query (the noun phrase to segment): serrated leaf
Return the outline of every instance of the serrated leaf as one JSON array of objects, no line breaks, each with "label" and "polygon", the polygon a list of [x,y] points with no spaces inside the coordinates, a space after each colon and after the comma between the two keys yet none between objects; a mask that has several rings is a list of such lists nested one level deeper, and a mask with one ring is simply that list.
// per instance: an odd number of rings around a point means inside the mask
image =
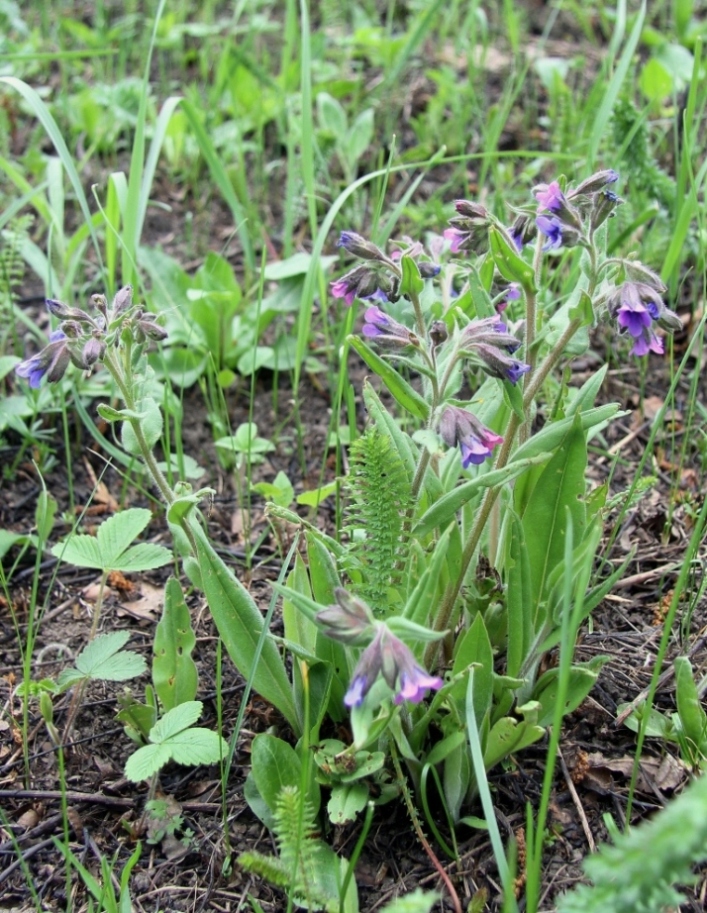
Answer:
[{"label": "serrated leaf", "polygon": [[172,760],[183,765],[206,765],[215,764],[228,754],[228,743],[214,731],[201,727],[192,727],[170,737],[168,741],[162,743],[170,748]]},{"label": "serrated leaf", "polygon": [[127,572],[135,572],[158,568],[170,563],[172,559],[172,554],[170,550],[161,545],[149,543],[139,543],[126,551],[111,564],[111,569]]},{"label": "serrated leaf", "polygon": [[110,562],[117,559],[134,541],[150,522],[152,515],[148,509],[142,508],[130,508],[111,517],[101,524],[96,537],[106,569],[114,567]]},{"label": "serrated leaf", "polygon": [[95,537],[83,534],[74,535],[52,547],[52,554],[59,559],[78,567],[85,567],[97,569],[103,569],[101,551]]},{"label": "serrated leaf", "polygon": [[61,692],[64,691],[78,682],[84,680],[86,676],[74,668],[70,668],[61,671],[57,678],[57,684]]},{"label": "serrated leaf", "polygon": [[77,670],[85,677],[109,681],[123,681],[143,674],[147,667],[144,658],[130,651],[125,651],[121,649],[130,637],[129,632],[119,631],[108,634],[100,635],[88,644],[76,658],[75,665]]},{"label": "serrated leaf", "polygon": [[125,768],[125,777],[132,782],[136,782],[149,779],[163,767],[171,758],[170,748],[166,745],[156,744],[151,744],[140,748],[128,758]]},{"label": "serrated leaf", "polygon": [[149,737],[152,743],[157,744],[165,742],[182,731],[192,726],[199,718],[203,710],[203,704],[199,701],[189,701],[175,707],[167,712],[155,725],[151,731]]}]

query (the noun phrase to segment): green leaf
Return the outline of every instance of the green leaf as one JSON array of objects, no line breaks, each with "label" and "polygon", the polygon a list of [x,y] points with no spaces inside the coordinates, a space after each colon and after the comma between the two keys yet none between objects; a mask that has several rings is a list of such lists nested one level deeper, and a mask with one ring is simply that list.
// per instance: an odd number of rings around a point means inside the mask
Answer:
[{"label": "green leaf", "polygon": [[[131,410],[119,410],[102,403],[97,405],[97,412],[106,422],[113,423],[119,421],[124,421],[131,414]],[[132,413],[133,417],[140,417],[139,413]]]},{"label": "green leaf", "polygon": [[164,742],[180,732],[192,726],[201,716],[203,709],[203,703],[199,701],[189,701],[174,707],[161,717],[150,732],[150,741],[156,744]]},{"label": "green leaf", "polygon": [[30,544],[37,549],[39,543],[38,536],[31,534],[26,534],[14,533],[7,530],[0,530],[0,560],[4,557],[10,549],[17,545]]},{"label": "green leaf", "polygon": [[348,340],[357,353],[361,356],[368,366],[372,370],[379,376],[399,405],[411,414],[422,421],[426,421],[429,414],[429,405],[411,385],[406,382],[392,365],[381,358],[358,336],[350,335]]},{"label": "green leaf", "polygon": [[[147,445],[150,449],[161,439],[163,427],[163,417],[160,407],[152,397],[145,397],[138,403],[138,410],[142,417],[138,419]],[[124,449],[129,453],[141,456],[142,452],[130,422],[126,421],[121,427],[121,441]]]},{"label": "green leaf", "polygon": [[[453,664],[453,674],[457,675],[473,664],[475,667],[473,679],[473,710],[479,731],[483,731],[484,722],[491,708],[493,695],[493,651],[482,615],[478,613],[458,644]],[[460,688],[463,696],[466,685],[463,681],[453,688],[453,694]]]},{"label": "green leaf", "polygon": [[694,678],[690,660],[686,657],[677,657],[674,662],[676,685],[676,701],[678,714],[685,735],[692,744],[691,749],[698,751],[702,750],[707,736],[707,715],[702,707]]},{"label": "green leaf", "polygon": [[[270,811],[274,812],[277,806],[278,797],[284,787],[300,788],[301,780],[301,761],[294,749],[281,739],[266,733],[260,733],[253,739],[251,749],[251,767],[258,792]],[[319,808],[320,800],[319,785],[311,778],[308,787],[308,798],[312,804],[315,815]]]},{"label": "green leaf", "polygon": [[490,769],[513,752],[519,751],[542,738],[545,734],[545,729],[541,726],[532,724],[509,717],[503,717],[494,724],[489,732],[484,752],[484,764],[486,769]]},{"label": "green leaf", "polygon": [[337,479],[318,488],[303,492],[296,497],[297,504],[316,508],[325,499],[336,493],[339,484]]},{"label": "green leaf", "polygon": [[43,487],[39,494],[35,511],[35,525],[38,537],[42,542],[46,542],[53,528],[56,513],[58,505],[56,500]]},{"label": "green leaf", "polygon": [[545,591],[547,578],[556,567],[564,562],[565,540],[569,514],[576,541],[580,542],[583,537],[586,519],[586,510],[582,500],[586,490],[585,474],[587,457],[586,438],[576,417],[574,427],[569,431],[557,452],[544,468],[528,500],[522,519],[532,583],[532,606],[537,606]]},{"label": "green leaf", "polygon": [[111,562],[110,569],[122,571],[126,573],[143,571],[158,568],[170,563],[173,557],[170,550],[160,545],[148,543],[139,543],[126,551]]},{"label": "green leaf", "polygon": [[334,825],[340,825],[355,820],[359,812],[366,806],[369,796],[369,789],[365,784],[357,783],[335,785],[332,789],[331,796],[327,806],[329,818]]},{"label": "green leaf", "polygon": [[53,547],[52,552],[55,556],[77,566],[95,568],[103,570],[139,571],[162,566],[172,560],[171,552],[164,547],[144,543],[129,549],[130,544],[146,527],[153,515],[148,509],[132,508],[115,515],[102,523],[96,537],[85,535],[73,535],[63,542]]},{"label": "green leaf", "polygon": [[263,626],[263,618],[251,596],[216,552],[199,525],[192,522],[190,529],[194,538],[201,577],[209,608],[226,650],[239,671],[247,678],[251,678],[255,690],[281,712],[298,733],[300,728],[289,680],[280,653],[272,640],[266,635],[258,663],[254,667],[254,661]]},{"label": "green leaf", "polygon": [[551,458],[551,453],[540,453],[521,461],[514,461],[505,467],[483,473],[456,487],[436,501],[422,516],[413,529],[413,535],[421,538],[436,529],[445,527],[465,504],[481,490],[505,484],[525,472],[529,467],[547,462]]},{"label": "green leaf", "polygon": [[506,575],[506,605],[508,620],[507,624],[508,632],[507,636],[506,669],[508,676],[514,677],[519,675],[533,642],[533,614],[529,609],[532,603],[531,574],[523,526],[515,513],[508,508],[510,514],[507,543],[507,557],[505,563]]},{"label": "green leaf", "polygon": [[181,587],[175,577],[170,577],[166,584],[164,606],[162,616],[156,628],[153,649],[152,678],[155,690],[164,709],[168,711],[181,704],[193,701],[196,695],[198,686],[198,670],[191,656],[196,642],[196,637],[192,628],[190,612],[184,600]]},{"label": "green leaf", "polygon": [[400,294],[404,296],[408,295],[419,296],[424,288],[424,280],[422,280],[419,269],[413,258],[407,255],[403,255],[400,261],[402,273],[400,288]]},{"label": "green leaf", "polygon": [[436,892],[425,891],[417,889],[412,892],[395,900],[383,908],[379,913],[430,913],[435,904],[439,901],[440,895]]},{"label": "green leaf", "polygon": [[[576,709],[586,698],[596,681],[602,664],[606,662],[606,658],[599,657],[590,664],[573,665],[570,670],[565,703],[562,713],[566,715]],[[558,668],[553,668],[544,673],[536,684],[532,698],[540,704],[540,708],[537,721],[540,726],[547,726],[551,724],[554,716],[558,692]]]},{"label": "green leaf", "polygon": [[173,761],[183,765],[209,765],[217,763],[228,754],[228,743],[214,731],[201,727],[192,727],[174,735],[167,742],[170,748]]},{"label": "green leaf", "polygon": [[110,681],[123,681],[143,674],[147,668],[144,658],[132,652],[121,650],[131,635],[126,631],[118,631],[112,633],[99,635],[84,648],[78,655],[75,662],[76,668],[84,677],[94,679]]},{"label": "green leaf", "polygon": [[215,764],[228,753],[228,743],[216,733],[201,727],[192,728],[192,724],[200,717],[203,707],[202,703],[197,701],[189,701],[170,710],[154,725],[149,734],[151,744],[137,750],[127,761],[125,771],[126,777],[134,782],[151,777],[166,763],[171,760],[184,765]]},{"label": "green leaf", "polygon": [[489,231],[489,244],[496,266],[503,277],[507,280],[520,283],[526,292],[533,294],[536,292],[535,279],[533,267],[521,257],[510,240],[497,227],[492,227]]}]

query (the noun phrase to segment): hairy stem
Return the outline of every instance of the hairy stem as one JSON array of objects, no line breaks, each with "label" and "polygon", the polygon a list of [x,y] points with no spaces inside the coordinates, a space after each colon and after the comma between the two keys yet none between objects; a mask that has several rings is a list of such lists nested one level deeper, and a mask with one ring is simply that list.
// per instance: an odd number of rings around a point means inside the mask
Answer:
[{"label": "hairy stem", "polygon": [[[449,626],[454,607],[471,562],[475,553],[494,504],[503,486],[497,486],[486,491],[467,542],[462,553],[459,571],[454,580],[448,585],[434,621],[434,630],[443,631]],[[568,326],[556,344],[533,375],[524,395],[523,406],[526,413],[549,373],[557,363],[568,343],[581,326],[581,320],[575,318]],[[522,422],[514,412],[504,433],[504,439],[493,469],[500,469],[506,466],[511,455],[514,439]],[[438,641],[429,644],[425,653],[425,661],[428,668],[432,668],[437,661],[440,645]]]}]

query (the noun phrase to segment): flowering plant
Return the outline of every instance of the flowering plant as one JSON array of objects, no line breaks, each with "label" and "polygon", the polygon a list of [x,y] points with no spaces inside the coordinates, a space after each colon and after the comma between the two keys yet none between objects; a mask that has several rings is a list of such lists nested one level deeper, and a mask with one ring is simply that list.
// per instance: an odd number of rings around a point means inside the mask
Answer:
[{"label": "flowering plant", "polygon": [[[559,685],[556,667],[540,673],[543,657],[562,641],[571,648],[578,627],[624,570],[597,576],[595,566],[606,488],[589,491],[585,476],[588,439],[619,413],[617,404],[594,406],[605,368],[579,388],[564,388],[551,411],[544,409],[544,389],[554,367],[587,348],[589,327],[609,318],[630,337],[634,356],[664,351],[660,330],[676,330],[681,322],[662,300],[666,289],[659,277],[636,259],[606,256],[606,224],[623,201],[613,190],[619,175],[607,169],[570,188],[558,180],[534,188],[534,204],[521,208],[508,228],[478,203],[459,199],[449,228],[431,242],[434,258],[422,245],[407,240],[390,254],[354,232],[343,232],[338,244],[360,262],[330,285],[331,294],[351,307],[357,299],[366,305],[361,333],[349,341],[407,416],[404,432],[369,381],[362,392],[370,423],[350,453],[348,537],[341,545],[305,523],[309,563],[291,574],[285,600],[310,619],[312,652],[328,667],[327,712],[340,719],[342,703],[351,709],[353,745],[334,744],[336,758],[392,743],[405,760],[417,787],[424,790],[432,767],[451,818],[456,821],[484,771],[473,768],[468,739],[474,726],[481,743],[485,769],[541,737],[556,712]],[[579,260],[580,280],[560,307],[549,306],[553,252],[570,249]],[[595,681],[603,659],[573,665],[564,687],[563,714],[580,704]],[[296,638],[302,619],[285,612],[286,638]],[[275,507],[272,511],[295,521],[295,516]]]},{"label": "flowering plant", "polygon": [[[452,821],[457,821],[485,770],[539,738],[552,720],[581,703],[595,680],[602,660],[573,665],[564,683],[553,666],[542,672],[542,659],[559,644],[570,650],[577,628],[624,570],[597,577],[594,569],[606,489],[587,490],[587,440],[618,414],[617,404],[595,405],[605,368],[577,388],[562,386],[551,409],[544,409],[544,388],[555,366],[586,348],[589,327],[609,317],[628,336],[637,357],[664,350],[659,330],[673,331],[681,322],[664,304],[661,279],[637,260],[606,255],[606,224],[622,201],[612,189],[617,173],[602,170],[573,188],[557,181],[534,188],[534,200],[507,227],[479,204],[459,199],[450,226],[426,248],[407,239],[389,254],[354,232],[341,233],[340,246],[361,262],[331,284],[331,295],[349,306],[365,301],[363,329],[349,341],[408,419],[403,428],[368,381],[362,391],[370,422],[350,451],[350,471],[345,481],[347,534],[340,542],[280,506],[271,511],[302,526],[307,561],[298,555],[282,593],[285,638],[272,638],[255,603],[210,543],[197,509],[208,489],[194,493],[186,482],[169,485],[153,453],[162,431],[162,417],[144,354],[148,342],[166,335],[155,317],[133,302],[130,286],[120,290],[110,305],[98,294],[85,311],[51,300],[46,305],[60,323],[44,349],[17,365],[16,374],[35,386],[60,379],[71,363],[89,372],[101,361],[112,376],[125,407],[98,406],[104,420],[121,424],[123,446],[140,457],[161,495],[185,572],[203,590],[227,652],[260,694],[278,708],[300,742],[303,769],[311,769],[306,747],[314,742],[316,778],[309,778],[310,799],[318,809],[319,783],[331,788],[330,814],[338,823],[362,809],[372,793],[382,802],[398,793],[386,764],[386,751],[402,756],[419,791],[434,779]],[[559,308],[551,304],[552,254],[564,248],[579,259],[579,282]],[[249,782],[248,799],[267,823],[267,779],[263,767]],[[351,714],[352,744],[321,737],[327,720],[338,721]],[[278,758],[277,738],[261,736],[263,757]],[[289,673],[281,651],[282,644],[296,659]],[[482,751],[482,768],[469,748],[474,739]]]}]

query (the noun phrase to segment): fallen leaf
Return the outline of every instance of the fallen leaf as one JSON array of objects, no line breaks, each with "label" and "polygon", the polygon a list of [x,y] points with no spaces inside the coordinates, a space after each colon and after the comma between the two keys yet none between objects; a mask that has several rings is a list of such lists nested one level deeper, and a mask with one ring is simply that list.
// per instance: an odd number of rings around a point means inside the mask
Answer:
[{"label": "fallen leaf", "polygon": [[[662,758],[644,757],[640,763],[637,781],[637,789],[642,792],[653,792],[653,787],[665,791],[672,791],[687,778],[687,770],[683,762],[667,754]],[[611,774],[616,774],[627,780],[631,778],[635,760],[631,755],[618,758],[607,758],[598,751],[587,756],[590,768],[584,782],[593,777],[603,788],[607,781],[607,773],[610,788]]]},{"label": "fallen leaf", "polygon": [[127,614],[136,618],[154,622],[161,614],[164,598],[164,588],[155,586],[145,582],[139,586],[139,598],[121,601],[117,615]]},{"label": "fallen leaf", "polygon": [[40,822],[40,817],[36,809],[30,808],[18,817],[17,823],[21,828],[30,829],[36,826]]}]

